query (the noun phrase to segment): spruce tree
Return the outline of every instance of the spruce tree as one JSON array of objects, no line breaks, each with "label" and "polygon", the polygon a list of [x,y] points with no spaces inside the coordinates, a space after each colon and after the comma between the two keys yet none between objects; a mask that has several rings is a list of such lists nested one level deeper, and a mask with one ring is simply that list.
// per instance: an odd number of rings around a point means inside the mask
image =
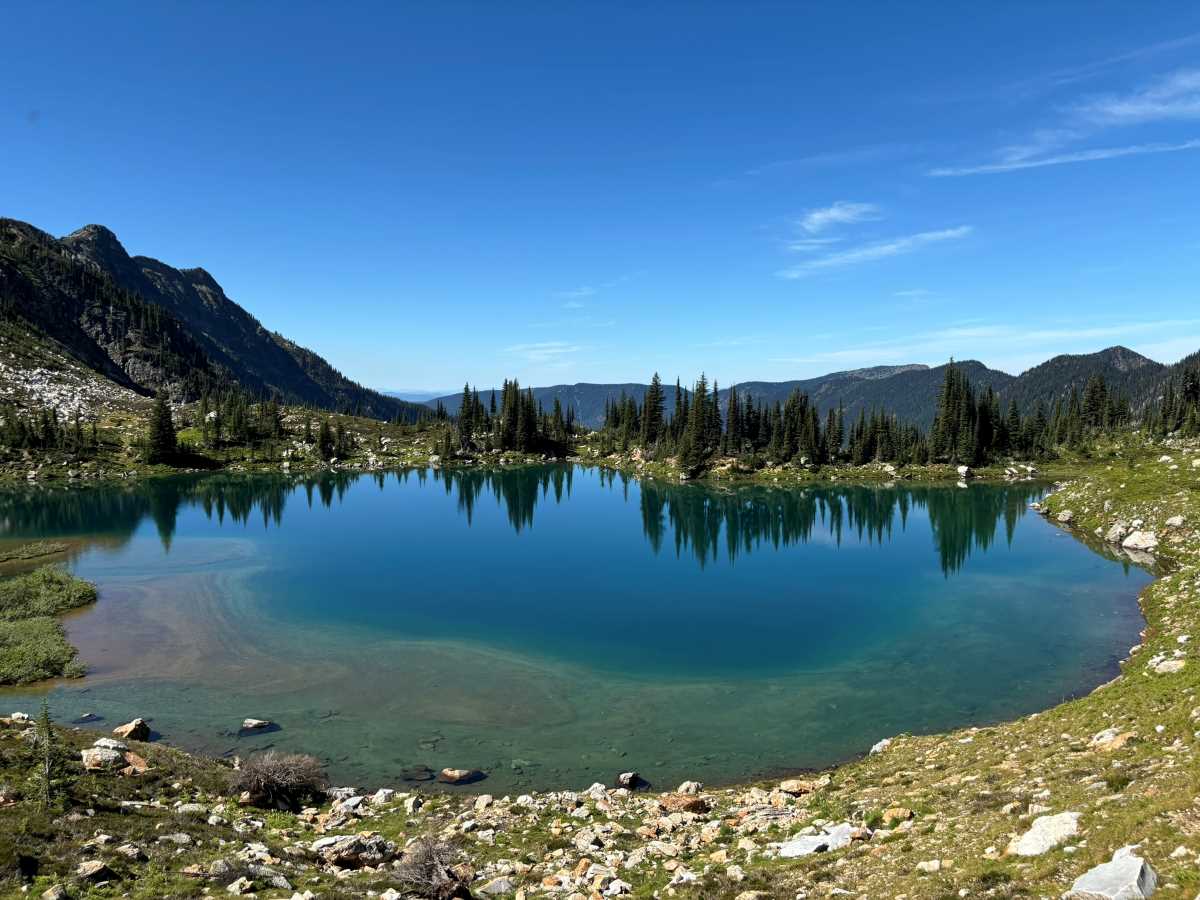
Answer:
[{"label": "spruce tree", "polygon": [[168,463],[177,455],[177,440],[170,409],[165,396],[161,393],[157,398],[152,410],[146,444],[147,448],[147,461],[151,463]]}]

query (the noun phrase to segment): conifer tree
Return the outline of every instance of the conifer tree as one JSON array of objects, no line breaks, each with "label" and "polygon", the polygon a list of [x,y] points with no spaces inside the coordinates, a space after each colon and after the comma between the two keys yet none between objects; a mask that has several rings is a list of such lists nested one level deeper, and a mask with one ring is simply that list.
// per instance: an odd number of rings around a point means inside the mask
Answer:
[{"label": "conifer tree", "polygon": [[177,454],[177,439],[169,405],[164,394],[160,394],[156,399],[151,415],[146,443],[147,453],[147,461],[151,463],[159,463],[170,462]]}]

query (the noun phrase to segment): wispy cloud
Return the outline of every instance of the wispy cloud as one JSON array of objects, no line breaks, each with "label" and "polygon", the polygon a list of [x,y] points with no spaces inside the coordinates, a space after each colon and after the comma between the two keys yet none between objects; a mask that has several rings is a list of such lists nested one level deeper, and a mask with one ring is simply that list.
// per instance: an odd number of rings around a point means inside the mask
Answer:
[{"label": "wispy cloud", "polygon": [[878,143],[810,154],[793,158],[776,160],[759,165],[744,171],[743,176],[752,178],[803,169],[848,166],[866,164],[912,155],[924,149],[924,145],[904,143]]},{"label": "wispy cloud", "polygon": [[579,345],[564,341],[545,341],[513,345],[503,349],[505,353],[521,357],[527,361],[537,363],[558,363],[563,362],[565,358],[578,352],[582,349]]},{"label": "wispy cloud", "polygon": [[1200,138],[1178,143],[1154,143],[1084,150],[1042,157],[1016,159],[982,165],[959,167],[944,167],[931,170],[929,174],[936,177],[953,177],[980,174],[1000,173],[1028,169],[1148,154],[1158,154],[1200,149]]},{"label": "wispy cloud", "polygon": [[569,290],[561,291],[555,294],[555,296],[569,302],[563,305],[567,308],[571,308],[570,303],[573,302],[577,303],[586,298],[593,296],[597,293],[597,289],[588,285],[584,285]]},{"label": "wispy cloud", "polygon": [[881,218],[880,208],[876,204],[861,202],[838,201],[829,206],[808,210],[798,222],[799,227],[808,234],[818,234],[833,226],[852,224],[859,222],[877,220]]},{"label": "wispy cloud", "polygon": [[965,225],[957,227],[933,231],[929,231],[867,244],[816,258],[782,270],[776,274],[785,279],[799,279],[825,270],[838,269],[911,253],[930,245],[964,238],[973,232],[972,226]]},{"label": "wispy cloud", "polygon": [[968,165],[935,167],[926,173],[932,177],[950,177],[1001,173],[1134,156],[1169,153],[1200,149],[1200,139],[1167,142],[1151,141],[1072,149],[1094,138],[1106,129],[1159,122],[1200,120],[1200,68],[1175,71],[1133,91],[1090,96],[1059,109],[1059,124],[1034,130],[1026,141],[1001,147],[990,161]]},{"label": "wispy cloud", "polygon": [[1082,119],[1100,126],[1126,125],[1155,121],[1200,119],[1200,69],[1185,69],[1174,72],[1143,88],[1124,94],[1109,94],[1088,99],[1076,105],[1072,111]]},{"label": "wispy cloud", "polygon": [[823,249],[840,242],[844,239],[840,237],[825,237],[823,238],[803,238],[790,241],[787,245],[787,249],[796,252],[811,252]]},{"label": "wispy cloud", "polygon": [[926,297],[930,295],[932,291],[922,288],[909,289],[896,291],[892,295],[899,298],[909,298],[909,299]]},{"label": "wispy cloud", "polygon": [[1021,96],[1082,82],[1105,74],[1115,67],[1128,63],[1164,55],[1200,44],[1200,32],[1154,43],[1079,65],[1061,68],[1012,83],[1007,86],[1006,93]]}]

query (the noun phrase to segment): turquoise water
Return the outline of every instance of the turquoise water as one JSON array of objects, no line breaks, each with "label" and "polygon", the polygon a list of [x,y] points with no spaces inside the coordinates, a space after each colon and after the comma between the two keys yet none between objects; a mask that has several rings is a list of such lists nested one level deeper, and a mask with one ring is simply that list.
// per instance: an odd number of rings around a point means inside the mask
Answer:
[{"label": "turquoise water", "polygon": [[[914,487],[712,488],[628,480],[593,469],[551,466],[504,471],[432,471],[312,477],[212,475],[155,480],[124,486],[0,491],[0,541],[58,538],[72,545],[70,568],[101,586],[98,605],[68,618],[68,631],[91,669],[88,678],[49,687],[52,710],[59,720],[95,712],[105,728],[136,715],[147,717],[164,740],[205,753],[243,755],[270,746],[319,754],[338,780],[361,785],[403,784],[444,766],[481,768],[489,775],[477,788],[496,792],[607,781],[631,767],[658,786],[692,778],[712,783],[829,764],[862,752],[881,737],[993,721],[1049,706],[1112,677],[1142,625],[1135,597],[1150,575],[1100,555],[1026,510],[1044,489],[1033,484]],[[41,694],[28,689],[0,693],[0,707],[32,708]],[[237,725],[248,715],[280,724],[270,734],[240,735]]]}]

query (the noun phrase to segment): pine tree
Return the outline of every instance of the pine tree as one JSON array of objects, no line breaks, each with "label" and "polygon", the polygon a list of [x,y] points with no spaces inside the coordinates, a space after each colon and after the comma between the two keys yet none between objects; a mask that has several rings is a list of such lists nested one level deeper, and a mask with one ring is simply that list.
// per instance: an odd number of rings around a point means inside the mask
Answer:
[{"label": "pine tree", "polygon": [[149,463],[164,463],[172,461],[177,453],[177,438],[169,406],[164,395],[160,394],[156,400],[152,410],[146,442],[146,458]]},{"label": "pine tree", "polygon": [[317,447],[318,453],[322,460],[329,461],[335,454],[335,445],[334,434],[328,419],[323,419],[318,432],[317,443]]}]

